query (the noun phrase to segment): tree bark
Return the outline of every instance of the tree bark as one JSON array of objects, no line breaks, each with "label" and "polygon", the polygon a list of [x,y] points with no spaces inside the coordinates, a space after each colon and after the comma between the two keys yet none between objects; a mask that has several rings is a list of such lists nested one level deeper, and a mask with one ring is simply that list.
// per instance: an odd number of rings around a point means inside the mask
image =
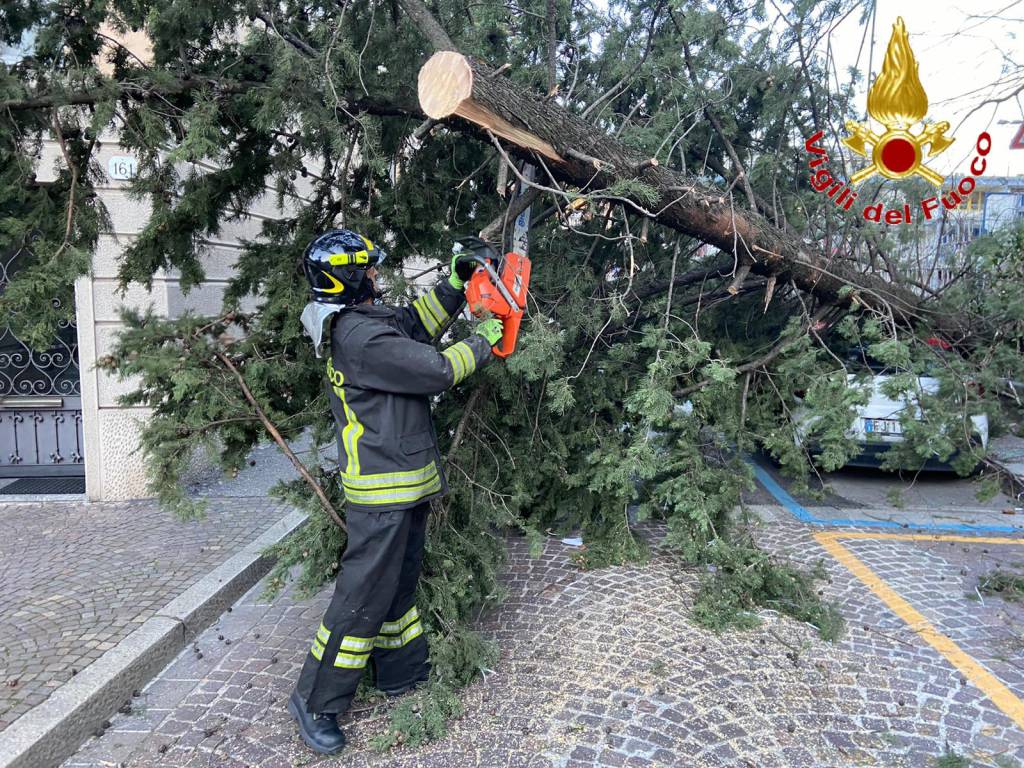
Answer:
[{"label": "tree bark", "polygon": [[[734,205],[720,190],[704,186],[687,175],[651,163],[652,159],[632,150],[556,104],[542,100],[503,77],[495,77],[489,66],[450,50],[436,53],[421,69],[418,80],[419,102],[428,117],[449,121],[457,128],[504,140],[517,155],[531,160],[539,154],[556,178],[580,188],[582,193],[632,178],[656,190],[657,203],[649,206],[636,194],[625,196],[661,223],[735,256],[741,263],[750,262],[753,273],[793,280],[801,289],[812,292],[824,300],[844,304],[856,302],[884,311],[891,310],[900,322],[919,322],[924,311],[918,295],[877,275],[858,273],[846,261],[834,260],[792,234],[778,229],[757,213]],[[600,168],[581,158],[597,158]]]},{"label": "tree bark", "polygon": [[428,40],[435,51],[455,51],[457,48],[447,33],[427,7],[419,0],[397,0],[400,6],[423,36]]}]

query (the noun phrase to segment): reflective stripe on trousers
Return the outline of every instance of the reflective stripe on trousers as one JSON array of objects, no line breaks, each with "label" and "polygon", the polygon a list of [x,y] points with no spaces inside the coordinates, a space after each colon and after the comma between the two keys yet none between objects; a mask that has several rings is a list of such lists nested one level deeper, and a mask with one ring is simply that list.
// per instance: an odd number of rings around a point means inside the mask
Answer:
[{"label": "reflective stripe on trousers", "polygon": [[[380,633],[374,638],[364,638],[347,635],[341,641],[334,666],[349,668],[361,668],[365,666],[370,652],[374,647],[392,649],[401,648],[424,633],[416,606],[412,606],[399,620],[386,622],[381,627]],[[323,655],[331,633],[325,626],[321,624],[310,652],[318,661],[322,660]]]},{"label": "reflective stripe on trousers", "polygon": [[341,713],[347,710],[368,664],[373,672],[375,685],[384,690],[395,690],[424,678],[429,668],[427,639],[424,625],[414,601],[423,555],[429,504],[424,502],[411,508],[388,511],[350,509],[347,516],[348,543],[343,554],[333,597],[306,658],[296,688],[311,712]]}]

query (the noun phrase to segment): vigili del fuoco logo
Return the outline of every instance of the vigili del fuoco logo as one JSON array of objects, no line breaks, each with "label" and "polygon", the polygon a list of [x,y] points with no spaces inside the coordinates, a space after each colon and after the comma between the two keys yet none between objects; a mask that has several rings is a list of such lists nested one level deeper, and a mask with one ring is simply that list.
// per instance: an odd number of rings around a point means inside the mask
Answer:
[{"label": "vigili del fuoco logo", "polygon": [[[828,167],[829,156],[820,143],[825,131],[819,130],[804,143],[810,155],[811,185],[817,192],[824,194],[843,210],[851,210],[857,197],[856,186],[876,175],[896,181],[918,175],[941,190],[945,178],[927,165],[926,160],[940,155],[956,140],[946,135],[951,125],[946,121],[923,125],[919,131],[912,130],[928,115],[928,98],[920,79],[904,22],[901,16],[894,25],[881,71],[869,90],[867,102],[868,114],[885,130],[873,130],[870,120],[863,123],[851,120],[846,121],[847,136],[841,141],[857,155],[871,161],[854,173],[847,182],[835,178]],[[925,220],[931,220],[941,205],[948,210],[955,210],[974,190],[977,177],[983,174],[987,164],[985,158],[991,149],[991,137],[986,131],[978,136],[970,171],[954,188],[944,193],[922,199],[919,204]],[[911,224],[914,208],[908,202],[901,208],[886,210],[882,202],[864,206],[862,214],[865,220],[889,224]]]}]

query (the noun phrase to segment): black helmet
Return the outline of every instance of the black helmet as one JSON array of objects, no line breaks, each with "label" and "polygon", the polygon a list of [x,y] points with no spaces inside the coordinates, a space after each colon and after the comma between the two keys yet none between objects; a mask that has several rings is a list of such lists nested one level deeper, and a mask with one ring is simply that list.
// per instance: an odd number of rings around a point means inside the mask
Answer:
[{"label": "black helmet", "polygon": [[303,259],[303,268],[315,301],[341,305],[355,305],[375,296],[372,282],[366,275],[368,269],[381,263],[387,254],[373,244],[369,239],[350,230],[336,229],[319,235],[306,248]]}]

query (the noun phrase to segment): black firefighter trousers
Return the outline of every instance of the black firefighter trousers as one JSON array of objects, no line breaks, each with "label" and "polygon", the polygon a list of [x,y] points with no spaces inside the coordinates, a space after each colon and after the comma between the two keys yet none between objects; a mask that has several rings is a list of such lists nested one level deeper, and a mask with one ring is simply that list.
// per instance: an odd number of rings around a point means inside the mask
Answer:
[{"label": "black firefighter trousers", "polygon": [[398,690],[425,678],[429,670],[427,642],[414,600],[422,563],[429,503],[423,503],[406,510],[383,512],[348,512],[348,539],[332,599],[300,674],[297,689],[310,712],[340,714],[347,710],[367,665],[371,665],[376,687],[386,691]]}]

